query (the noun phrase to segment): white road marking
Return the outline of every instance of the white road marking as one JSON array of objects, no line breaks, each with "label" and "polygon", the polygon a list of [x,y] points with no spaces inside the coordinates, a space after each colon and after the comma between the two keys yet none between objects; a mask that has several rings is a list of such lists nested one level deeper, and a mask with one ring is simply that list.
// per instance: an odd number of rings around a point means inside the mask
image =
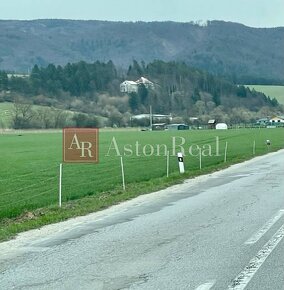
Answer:
[{"label": "white road marking", "polygon": [[201,285],[196,288],[195,290],[208,290],[212,288],[216,282],[216,280],[214,280],[209,282],[208,282]]},{"label": "white road marking", "polygon": [[284,223],[281,227],[274,235],[264,246],[257,254],[249,263],[239,275],[234,279],[232,283],[228,288],[228,290],[241,290],[245,289],[248,284],[252,278],[262,265],[278,244],[283,238],[284,236]]},{"label": "white road marking", "polygon": [[283,210],[279,210],[279,212],[273,217],[258,231],[249,239],[244,243],[248,245],[256,243],[275,223],[284,215],[284,210],[282,209]]}]

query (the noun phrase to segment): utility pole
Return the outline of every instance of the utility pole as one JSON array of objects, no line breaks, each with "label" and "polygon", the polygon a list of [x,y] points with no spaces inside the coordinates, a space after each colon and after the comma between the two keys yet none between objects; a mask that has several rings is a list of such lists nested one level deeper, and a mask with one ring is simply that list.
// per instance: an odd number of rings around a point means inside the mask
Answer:
[{"label": "utility pole", "polygon": [[153,126],[152,119],[152,107],[150,104],[150,115],[149,113],[150,121],[150,130],[151,132],[153,127],[152,124]]}]

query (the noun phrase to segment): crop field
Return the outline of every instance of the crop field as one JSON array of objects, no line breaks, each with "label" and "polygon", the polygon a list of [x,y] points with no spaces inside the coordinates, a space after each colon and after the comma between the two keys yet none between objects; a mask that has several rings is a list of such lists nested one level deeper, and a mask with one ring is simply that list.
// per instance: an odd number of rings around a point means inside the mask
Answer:
[{"label": "crop field", "polygon": [[[224,152],[226,141],[228,146],[227,157],[227,163],[232,164],[253,157],[253,145],[255,141],[255,155],[261,155],[284,147],[284,131],[282,127],[276,129],[259,129],[221,130],[164,131],[156,132],[124,131],[100,132],[100,162],[96,164],[63,164],[63,176],[62,199],[63,205],[68,201],[78,200],[84,197],[92,197],[106,192],[111,193],[114,189],[122,190],[120,159],[119,153],[123,156],[126,186],[126,192],[129,186],[135,185],[139,187],[140,182],[153,181],[153,189],[155,189],[155,181],[162,177],[166,179],[167,165],[165,145],[170,152],[169,165],[169,178],[179,177],[176,153],[181,150],[178,146],[184,140],[185,158],[185,177],[193,176],[208,168],[213,170],[224,165]],[[62,133],[43,134],[37,133],[25,133],[21,134],[0,134],[0,220],[18,217],[25,212],[51,206],[57,207],[58,201],[58,195],[59,165],[62,161]],[[113,138],[115,138],[119,151],[113,147]],[[271,148],[267,148],[266,143],[267,138],[271,141]],[[128,148],[132,148],[132,154],[123,148],[127,144]],[[202,155],[200,171],[200,154],[197,145],[201,148]],[[219,137],[219,144],[216,144],[216,137]],[[164,144],[158,148],[157,144]]]},{"label": "crop field", "polygon": [[280,104],[284,104],[284,86],[265,85],[246,85],[251,89],[253,89],[253,87],[256,91],[263,92],[263,93],[271,98],[276,98]]}]

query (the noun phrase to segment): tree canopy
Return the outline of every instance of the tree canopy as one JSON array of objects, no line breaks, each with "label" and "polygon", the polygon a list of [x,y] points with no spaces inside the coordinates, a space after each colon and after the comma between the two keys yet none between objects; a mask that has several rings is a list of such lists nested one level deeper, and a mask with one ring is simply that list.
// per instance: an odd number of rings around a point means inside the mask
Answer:
[{"label": "tree canopy", "polygon": [[[263,94],[241,85],[236,85],[229,81],[192,67],[183,62],[167,62],[156,60],[147,64],[134,60],[127,70],[123,70],[115,66],[112,61],[88,63],[81,61],[77,63],[69,63],[64,66],[50,64],[45,67],[35,65],[27,78],[15,75],[10,77],[5,71],[0,71],[0,101],[12,101],[19,96],[29,103],[61,108],[108,118],[113,125],[126,125],[129,121],[129,114],[148,113],[151,105],[154,112],[164,114],[172,114],[186,119],[195,116],[205,119],[216,116],[220,119],[228,120],[234,108],[244,109],[256,113],[265,107],[275,112],[282,110],[276,99],[271,99]],[[143,76],[153,82],[153,87],[148,87],[142,83],[137,84],[137,92],[125,93],[120,93],[120,83],[127,79],[134,81]],[[77,125],[94,124],[97,120],[81,115],[76,115],[73,120]]]}]

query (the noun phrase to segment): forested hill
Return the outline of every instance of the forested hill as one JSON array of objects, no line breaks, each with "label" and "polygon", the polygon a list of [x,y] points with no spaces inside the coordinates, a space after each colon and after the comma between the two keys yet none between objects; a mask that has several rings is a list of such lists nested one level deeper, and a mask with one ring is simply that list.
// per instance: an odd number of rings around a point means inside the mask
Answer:
[{"label": "forested hill", "polygon": [[64,65],[70,62],[77,62],[82,60],[88,62],[113,60],[114,64],[126,68],[133,59],[147,63],[157,59],[168,61],[184,61],[192,66],[206,70],[212,73],[228,77],[236,83],[275,83],[284,82],[284,28],[251,28],[240,24],[220,21],[211,21],[204,25],[199,25],[192,23],[158,22],[139,22],[133,23],[97,21],[47,20],[23,21],[6,21],[0,21],[0,70],[26,72],[36,64],[40,66],[46,66],[50,63]]},{"label": "forested hill", "polygon": [[[176,62],[166,62],[157,60],[147,64],[133,61],[126,72],[122,72],[110,61],[106,63],[100,62],[91,63],[81,62],[59,66],[49,64],[46,68],[34,66],[29,77],[15,76],[9,77],[4,71],[0,72],[0,102],[14,102],[21,98],[21,102],[67,109],[104,117],[112,120],[110,125],[124,126],[129,125],[130,116],[134,114],[147,113],[151,105],[155,113],[167,114],[171,113],[175,116],[183,119],[178,121],[185,121],[196,115],[204,124],[211,118],[229,122],[251,122],[260,117],[281,113],[282,108],[275,99],[271,100],[263,94],[242,86],[238,86],[226,80],[218,78],[206,72],[190,67],[186,63]],[[149,87],[143,84],[138,84],[136,92],[120,93],[120,85],[125,79],[135,81],[143,76],[147,78],[154,84]]]}]

